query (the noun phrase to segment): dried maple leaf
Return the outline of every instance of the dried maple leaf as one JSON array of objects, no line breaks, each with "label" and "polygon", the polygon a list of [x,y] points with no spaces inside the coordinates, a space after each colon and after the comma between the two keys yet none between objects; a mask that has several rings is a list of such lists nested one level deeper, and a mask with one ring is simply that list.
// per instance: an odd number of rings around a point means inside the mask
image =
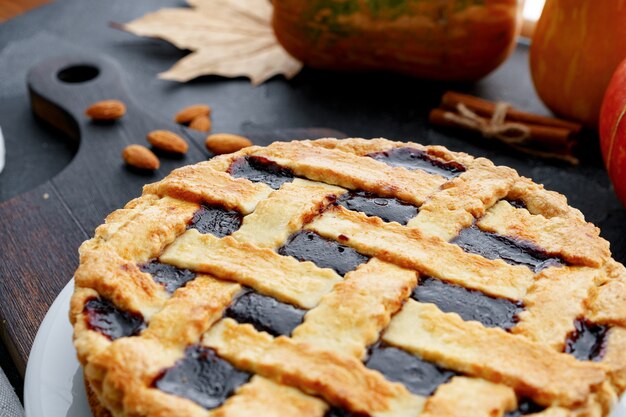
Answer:
[{"label": "dried maple leaf", "polygon": [[287,53],[277,41],[271,26],[272,4],[267,0],[186,0],[192,8],[166,8],[146,15],[119,27],[122,29],[137,35],[163,39],[182,49],[190,49],[192,53],[183,58],[167,71],[159,74],[160,78],[185,82],[202,75],[218,75],[226,77],[248,76],[253,84],[257,85],[278,74],[282,74],[289,79],[296,75],[302,69],[302,64]]}]

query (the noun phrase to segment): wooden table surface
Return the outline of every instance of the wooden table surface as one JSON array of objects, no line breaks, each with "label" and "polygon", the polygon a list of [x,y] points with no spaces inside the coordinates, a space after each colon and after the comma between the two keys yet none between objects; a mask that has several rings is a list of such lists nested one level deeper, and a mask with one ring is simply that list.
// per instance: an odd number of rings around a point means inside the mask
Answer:
[{"label": "wooden table surface", "polygon": [[0,3],[0,23],[19,15],[44,4],[48,3],[51,0],[5,0]]},{"label": "wooden table surface", "polygon": [[[610,241],[614,256],[622,262],[626,260],[626,212],[615,197],[603,167],[595,136],[587,134],[580,167],[528,158],[472,134],[432,128],[426,123],[428,111],[436,105],[445,89],[456,89],[495,100],[505,100],[522,109],[543,114],[548,113],[536,96],[529,78],[526,46],[520,45],[509,60],[490,76],[475,84],[451,84],[422,81],[389,74],[342,74],[307,69],[289,82],[279,77],[255,89],[244,79],[227,80],[216,77],[204,77],[185,85],[156,79],[156,74],[167,69],[186,53],[163,42],[139,38],[110,28],[109,22],[125,22],[162,7],[182,7],[179,0],[58,0],[0,24],[0,122],[5,136],[8,155],[6,170],[0,176],[0,208],[15,207],[13,217],[0,219],[0,254],[0,333],[10,353],[13,365],[8,363],[6,352],[0,348],[0,361],[8,369],[13,367],[13,382],[19,384],[37,328],[51,302],[71,276],[77,262],[77,247],[102,221],[106,214],[139,193],[141,184],[155,179],[126,172],[121,165],[118,150],[106,153],[111,174],[86,180],[69,168],[79,149],[77,143],[37,120],[31,113],[25,74],[41,61],[54,56],[97,52],[98,56],[109,57],[120,66],[123,80],[138,108],[155,120],[170,121],[172,115],[183,106],[199,102],[211,104],[214,109],[214,130],[250,134],[293,128],[323,126],[361,137],[382,137],[443,145],[455,150],[489,158],[498,164],[512,166],[522,174],[566,195],[573,206],[579,208],[589,220],[601,227],[603,236]],[[65,214],[49,219],[36,217],[38,213],[51,207]],[[14,202],[17,196],[29,197],[31,211],[24,210]],[[99,147],[84,142],[79,146],[91,149],[93,161],[98,161]],[[59,185],[64,181],[75,181],[77,191],[62,191]],[[47,242],[54,253],[31,249],[42,245],[40,241]],[[81,200],[81,190],[89,190],[91,200]]]}]

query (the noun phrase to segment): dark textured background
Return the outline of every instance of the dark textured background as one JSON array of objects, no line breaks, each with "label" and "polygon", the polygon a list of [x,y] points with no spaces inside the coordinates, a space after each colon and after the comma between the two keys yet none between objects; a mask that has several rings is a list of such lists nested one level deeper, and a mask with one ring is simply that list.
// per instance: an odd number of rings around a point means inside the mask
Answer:
[{"label": "dark textured background", "polygon": [[[602,228],[602,235],[610,241],[615,258],[623,262],[626,258],[626,212],[617,200],[602,166],[600,155],[592,134],[587,134],[581,167],[573,167],[559,163],[531,159],[473,135],[452,130],[432,129],[425,122],[429,109],[437,104],[442,93],[447,89],[465,91],[494,100],[505,100],[524,110],[548,114],[538,100],[529,79],[526,47],[522,45],[502,67],[486,79],[475,84],[453,85],[380,74],[346,74],[306,70],[289,82],[279,77],[259,87],[252,87],[246,79],[227,80],[217,77],[204,77],[187,84],[158,80],[156,74],[167,69],[186,54],[164,42],[140,38],[109,28],[109,22],[123,23],[162,7],[186,7],[181,2],[167,0],[60,0],[0,25],[0,123],[5,135],[7,150],[7,167],[0,177],[0,202],[34,188],[56,175],[72,160],[78,146],[35,119],[31,114],[25,85],[26,73],[31,66],[48,57],[85,50],[110,56],[121,64],[132,95],[153,117],[168,119],[184,105],[200,102],[211,104],[214,109],[214,130],[246,133],[294,127],[322,126],[339,130],[350,136],[379,137],[443,145],[455,150],[489,158],[498,164],[508,165],[534,180],[566,195],[571,205],[580,209],[590,221]],[[15,383],[18,379],[0,346],[0,360]],[[28,249],[24,247],[24,263],[29,262]],[[4,273],[0,280],[17,279]],[[77,248],[67,249],[74,254]]]}]

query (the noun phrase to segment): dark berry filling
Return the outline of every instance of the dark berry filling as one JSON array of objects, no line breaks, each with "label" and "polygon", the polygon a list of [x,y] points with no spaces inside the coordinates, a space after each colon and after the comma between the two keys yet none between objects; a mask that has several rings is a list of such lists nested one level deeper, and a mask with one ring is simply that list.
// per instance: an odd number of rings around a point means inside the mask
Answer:
[{"label": "dark berry filling", "polygon": [[241,323],[248,323],[253,325],[257,330],[267,332],[275,336],[285,335],[289,336],[295,328],[302,323],[306,311],[290,304],[284,303],[279,301],[274,298],[257,293],[250,289],[246,289],[233,303],[227,310],[225,315]]},{"label": "dark berry filling", "polygon": [[519,417],[523,415],[538,413],[544,410],[546,408],[539,405],[529,399],[526,398],[518,400],[518,407],[516,410],[506,413],[503,417]]},{"label": "dark berry filling", "polygon": [[550,257],[539,249],[535,248],[529,243],[512,239],[492,233],[482,231],[476,225],[468,228],[461,230],[460,234],[450,242],[458,245],[466,252],[477,254],[489,259],[501,259],[510,264],[515,265],[525,265],[535,272],[538,272],[548,267],[553,266],[563,265],[563,261],[556,257]]},{"label": "dark berry filling", "polygon": [[432,395],[438,386],[450,380],[455,374],[455,372],[442,368],[434,364],[402,350],[397,348],[385,345],[377,344],[370,349],[370,354],[366,362],[367,367],[381,372],[388,380],[403,383],[408,390],[415,394],[426,396]]},{"label": "dark berry filling", "polygon": [[520,209],[527,209],[526,203],[522,200],[518,199],[512,200],[506,199],[507,202],[514,207]]},{"label": "dark berry filling", "polygon": [[571,354],[577,359],[581,360],[600,361],[605,352],[606,338],[609,327],[602,325],[598,325],[582,319],[574,321],[575,329],[569,336],[566,341],[565,352]]},{"label": "dark berry filling", "polygon": [[293,181],[294,177],[293,171],[287,168],[282,167],[274,162],[266,158],[255,156],[246,156],[234,160],[228,171],[233,177],[242,178],[246,178],[253,182],[262,182],[268,185],[274,189],[279,189],[284,183]]},{"label": "dark berry filling", "polygon": [[196,345],[186,349],[184,358],[176,362],[174,366],[166,370],[154,381],[154,386],[164,392],[189,399],[208,409],[212,409],[222,405],[227,398],[240,386],[248,381],[252,377],[249,373],[238,370],[228,362],[218,356],[214,350]]},{"label": "dark berry filling", "polygon": [[475,290],[469,290],[463,287],[451,284],[432,278],[423,278],[414,290],[411,297],[417,301],[425,303],[433,303],[441,310],[445,312],[453,312],[458,314],[465,320],[473,320],[481,322],[485,327],[499,327],[507,330],[517,323],[516,315],[522,310],[521,305],[502,298],[495,298]]},{"label": "dark berry filling", "polygon": [[227,210],[220,207],[203,205],[194,215],[189,225],[189,228],[197,229],[201,233],[205,234],[209,233],[221,238],[230,234],[239,229],[241,225],[243,216],[239,212],[232,210]]},{"label": "dark berry filling", "polygon": [[362,212],[368,216],[376,216],[387,222],[396,222],[406,226],[407,222],[418,214],[419,208],[394,198],[381,197],[364,191],[353,191],[343,195],[336,203],[350,210]]},{"label": "dark berry filling", "polygon": [[401,148],[396,148],[386,151],[377,152],[368,154],[367,156],[392,166],[403,167],[409,169],[419,169],[428,173],[440,175],[448,179],[456,177],[466,170],[462,165],[454,161],[446,162],[440,160],[432,157],[425,152],[414,148],[406,147]]},{"label": "dark berry filling", "polygon": [[84,309],[88,319],[88,324],[91,329],[99,332],[112,340],[120,338],[138,335],[146,326],[143,317],[139,314],[122,311],[115,306],[111,301],[104,299],[93,299],[86,302]]},{"label": "dark berry filling", "polygon": [[151,274],[154,281],[164,286],[166,290],[171,294],[176,290],[195,278],[197,274],[187,269],[181,270],[172,265],[161,263],[155,260],[143,265],[138,266],[141,271]]},{"label": "dark berry filling", "polygon": [[316,233],[312,231],[303,230],[291,236],[283,246],[278,249],[278,253],[285,256],[292,256],[301,261],[311,261],[321,268],[332,268],[339,274],[343,276],[348,272],[354,270],[360,265],[368,261],[368,257],[347,246],[341,244],[333,240],[324,238]]},{"label": "dark berry filling", "polygon": [[354,413],[341,408],[336,407],[332,407],[325,413],[324,417],[369,417],[365,414],[359,413]]}]

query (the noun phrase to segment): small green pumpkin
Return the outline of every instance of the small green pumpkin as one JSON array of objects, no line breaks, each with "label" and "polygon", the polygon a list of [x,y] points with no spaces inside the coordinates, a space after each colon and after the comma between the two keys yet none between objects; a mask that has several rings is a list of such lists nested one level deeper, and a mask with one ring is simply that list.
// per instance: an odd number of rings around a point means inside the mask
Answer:
[{"label": "small green pumpkin", "polygon": [[498,66],[510,53],[515,43],[520,23],[518,0],[273,0],[274,7],[273,26],[278,39],[288,52],[308,66],[327,69],[348,70],[388,70],[426,78],[452,80],[473,80],[483,77]]}]

